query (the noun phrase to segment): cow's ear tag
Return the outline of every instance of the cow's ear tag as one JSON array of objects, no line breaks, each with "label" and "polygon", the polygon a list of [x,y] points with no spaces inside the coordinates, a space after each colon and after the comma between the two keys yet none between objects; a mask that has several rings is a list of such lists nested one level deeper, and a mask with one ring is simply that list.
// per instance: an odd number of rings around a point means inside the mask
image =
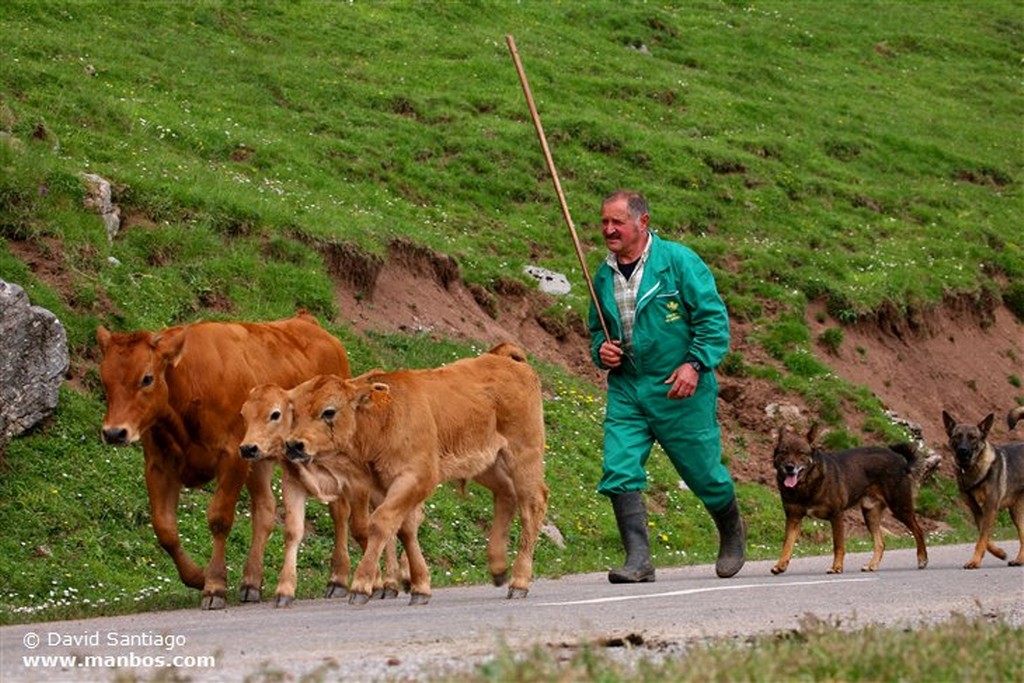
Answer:
[{"label": "cow's ear tag", "polygon": [[369,386],[364,388],[359,394],[356,400],[360,407],[369,407],[371,406],[382,407],[388,404],[391,400],[390,387],[387,383],[375,382]]}]

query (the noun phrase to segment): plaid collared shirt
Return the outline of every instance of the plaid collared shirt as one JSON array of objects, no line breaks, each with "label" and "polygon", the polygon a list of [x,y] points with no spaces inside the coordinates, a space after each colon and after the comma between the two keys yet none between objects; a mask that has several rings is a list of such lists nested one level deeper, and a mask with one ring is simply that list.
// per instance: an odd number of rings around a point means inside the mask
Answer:
[{"label": "plaid collared shirt", "polygon": [[620,315],[624,339],[622,340],[624,352],[628,355],[632,355],[632,333],[636,312],[637,296],[645,265],[650,253],[652,241],[649,234],[645,248],[636,266],[628,280],[624,277],[619,268],[616,255],[612,253],[608,254],[606,261],[613,272],[614,296]]}]

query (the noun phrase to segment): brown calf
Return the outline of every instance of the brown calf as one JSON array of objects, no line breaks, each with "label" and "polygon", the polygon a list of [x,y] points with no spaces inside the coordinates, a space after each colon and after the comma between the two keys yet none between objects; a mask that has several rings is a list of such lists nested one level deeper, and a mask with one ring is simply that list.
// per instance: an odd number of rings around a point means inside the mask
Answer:
[{"label": "brown calf", "polygon": [[[343,346],[305,312],[291,318],[268,323],[203,322],[154,332],[113,333],[101,326],[96,334],[103,357],[99,368],[108,403],[101,434],[104,442],[115,446],[142,442],[153,526],[159,542],[171,557],[184,584],[203,590],[202,609],[220,609],[226,606],[225,541],[233,524],[237,500],[243,483],[250,490],[253,528],[252,545],[244,570],[240,596],[242,601],[259,601],[263,575],[263,551],[274,522],[275,507],[271,484],[273,462],[251,465],[239,457],[238,447],[245,430],[240,409],[252,387],[269,381],[289,387],[321,373],[349,376],[349,363]],[[206,572],[181,547],[177,525],[177,505],[182,487],[198,487],[216,479],[216,488],[206,513],[213,546]]]},{"label": "brown calf", "polygon": [[[282,495],[285,511],[285,556],[275,592],[277,607],[289,606],[294,600],[297,584],[297,564],[298,548],[304,535],[306,497],[312,496],[328,505],[335,529],[335,543],[332,556],[331,571],[325,597],[336,598],[346,596],[351,564],[348,548],[348,525],[351,517],[351,535],[365,550],[368,533],[370,495],[373,481],[365,479],[355,488],[343,473],[329,471],[314,463],[294,463],[285,457],[285,441],[292,426],[292,410],[288,391],[278,385],[267,384],[254,387],[241,411],[247,427],[240,446],[241,458],[254,462],[269,458],[278,461],[282,468]],[[377,591],[384,597],[397,597],[401,581],[394,542],[390,542],[386,549],[386,575]]]},{"label": "brown calf", "polygon": [[349,381],[327,375],[307,381],[290,392],[294,413],[293,428],[287,444],[287,457],[300,462],[316,462],[328,471],[369,483],[385,495],[371,515],[368,545],[350,584],[350,602],[365,603],[372,590],[375,569],[387,539],[397,532],[408,558],[413,605],[429,602],[430,576],[418,542],[419,508],[441,482],[473,478],[495,492],[495,519],[488,545],[489,567],[497,585],[506,580],[508,532],[517,506],[521,522],[520,544],[513,566],[508,598],[526,597],[532,577],[533,552],[547,508],[548,489],[544,480],[544,422],[540,380],[518,348],[504,343],[477,358],[464,359],[436,369],[389,372]]}]

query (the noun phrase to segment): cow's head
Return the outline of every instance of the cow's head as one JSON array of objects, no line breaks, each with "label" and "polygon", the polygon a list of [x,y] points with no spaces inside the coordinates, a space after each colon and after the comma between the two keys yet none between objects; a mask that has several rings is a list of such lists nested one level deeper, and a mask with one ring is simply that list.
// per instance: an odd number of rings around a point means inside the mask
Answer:
[{"label": "cow's head", "polygon": [[114,333],[101,326],[97,330],[97,338],[102,355],[100,374],[106,395],[107,407],[101,434],[104,442],[113,445],[126,445],[136,443],[144,433],[168,407],[167,371],[179,362],[185,343],[184,328],[172,328],[156,333],[143,331],[128,333]]},{"label": "cow's head", "polygon": [[286,457],[293,462],[309,462],[313,459],[352,452],[355,448],[356,426],[359,411],[371,408],[379,398],[388,394],[389,388],[386,383],[363,380],[348,380],[332,375],[321,375],[295,387],[289,393],[293,410],[293,421],[291,433],[286,444]]},{"label": "cow's head", "polygon": [[292,424],[292,411],[288,391],[277,384],[266,384],[257,386],[250,390],[248,397],[240,410],[246,425],[246,432],[240,444],[239,451],[241,457],[246,460],[257,460],[270,457],[285,458],[285,446]]}]

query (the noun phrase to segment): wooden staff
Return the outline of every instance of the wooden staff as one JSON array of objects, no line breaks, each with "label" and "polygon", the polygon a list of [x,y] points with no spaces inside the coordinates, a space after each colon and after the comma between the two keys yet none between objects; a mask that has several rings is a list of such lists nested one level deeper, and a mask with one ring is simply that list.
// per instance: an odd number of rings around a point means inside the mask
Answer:
[{"label": "wooden staff", "polygon": [[607,341],[612,341],[585,261],[580,242],[578,237],[562,190],[557,172],[548,146],[541,122],[515,44],[513,37],[507,34],[506,40],[516,68],[529,108],[530,112],[561,207],[563,215],[569,230],[578,259],[586,281],[591,299],[593,303],[603,331]]}]

